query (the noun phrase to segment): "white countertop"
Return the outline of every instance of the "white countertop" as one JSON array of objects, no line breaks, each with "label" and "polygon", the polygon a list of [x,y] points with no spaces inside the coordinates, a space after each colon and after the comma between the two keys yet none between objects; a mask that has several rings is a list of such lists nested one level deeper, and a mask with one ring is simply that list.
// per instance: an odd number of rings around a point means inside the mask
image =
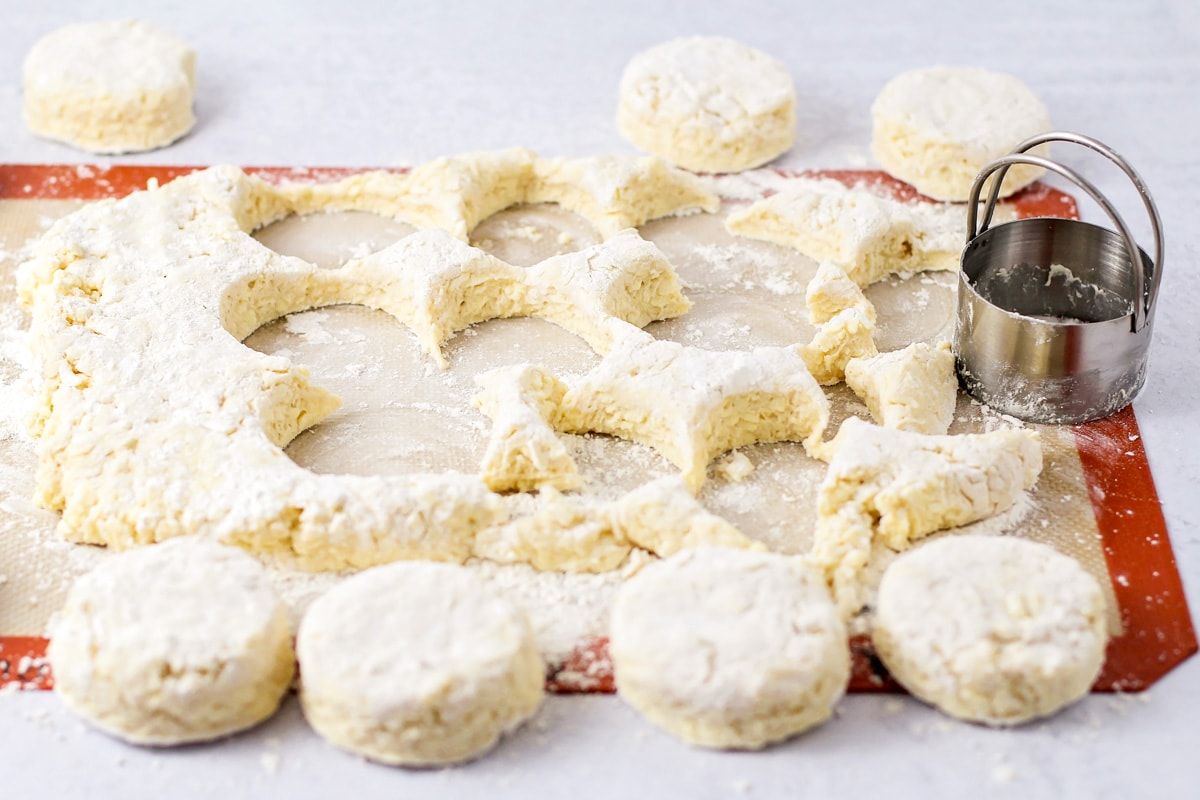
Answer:
[{"label": "white countertop", "polygon": [[[1020,76],[1046,101],[1056,125],[1097,136],[1129,158],[1155,193],[1168,243],[1148,383],[1135,405],[1193,613],[1200,607],[1200,416],[1196,412],[1200,333],[1194,306],[1200,296],[1200,155],[1200,4],[1193,0],[1010,2],[676,3],[624,0],[577,5],[566,2],[271,2],[208,0],[194,3],[70,2],[12,4],[3,14],[4,45],[0,50],[0,162],[95,162],[88,154],[32,138],[21,121],[20,60],[38,37],[61,24],[96,18],[141,17],[186,38],[198,52],[197,128],[166,150],[115,159],[114,163],[341,165],[406,165],[457,152],[522,145],[549,156],[634,152],[613,125],[617,80],[626,59],[649,45],[685,33],[723,34],[755,45],[786,61],[798,85],[800,138],[780,166],[869,167],[870,102],[884,81],[903,69],[937,63],[983,65]],[[267,726],[214,745],[165,751],[134,749],[84,727],[49,692],[0,695],[0,790],[8,797],[249,797],[253,796],[460,797],[473,796],[820,797],[880,794],[897,797],[1192,797],[1200,790],[1200,658],[1193,658],[1146,693],[1135,697],[1092,696],[1054,719],[1009,732],[956,723],[905,697],[852,696],[843,703],[837,719],[809,734],[760,754],[711,753],[687,748],[649,726],[614,697],[551,698],[535,723],[477,763],[451,770],[412,772],[366,764],[327,747],[304,724],[293,697]],[[1108,164],[1063,149],[1063,160],[1082,169],[1135,218],[1132,191]]]}]

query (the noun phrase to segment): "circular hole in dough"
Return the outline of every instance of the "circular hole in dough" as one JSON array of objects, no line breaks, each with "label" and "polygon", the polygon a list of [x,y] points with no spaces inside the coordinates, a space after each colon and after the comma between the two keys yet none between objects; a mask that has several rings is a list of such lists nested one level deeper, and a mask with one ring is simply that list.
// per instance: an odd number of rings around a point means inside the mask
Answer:
[{"label": "circular hole in dough", "polygon": [[97,153],[117,153],[143,151],[165,146],[184,135],[194,124],[193,110],[195,54],[182,40],[136,19],[72,24],[49,33],[35,44],[23,62],[24,118],[32,133]]},{"label": "circular hole in dough", "polygon": [[286,610],[256,559],[239,550],[192,536],[115,555],[75,582],[52,626],[48,655],[54,672],[56,693],[70,709],[99,728],[131,743],[154,745],[173,745],[214,739],[252,726],[273,714],[293,678],[295,664]]},{"label": "circular hole in dough", "polygon": [[795,141],[795,86],[785,65],[770,55],[733,39],[699,36],[673,39],[640,53],[628,62],[619,83],[617,125],[623,136],[640,149],[686,169],[704,172],[735,172],[762,165],[787,151]]},{"label": "circular hole in dough", "polygon": [[936,540],[900,556],[887,570],[880,585],[872,637],[880,658],[895,678],[911,693],[955,717],[995,725],[1011,725],[1050,715],[1086,694],[1101,670],[1108,638],[1104,600],[1098,582],[1073,559],[1047,545],[1013,537],[957,536]]},{"label": "circular hole in dough", "polygon": [[611,622],[610,649],[619,695],[651,721],[687,743],[716,748],[757,749],[803,731],[827,719],[845,691],[849,677],[849,655],[846,630],[820,577],[797,558],[728,548],[699,547],[649,565],[622,586],[615,599]]},{"label": "circular hole in dough", "polygon": [[[1015,77],[978,68],[937,66],[907,71],[891,79],[878,94],[872,106],[872,152],[886,172],[906,182],[928,197],[949,201],[967,201],[973,181],[987,163],[1010,152],[1020,141],[1052,129],[1047,108],[1028,86]],[[1035,180],[1043,170],[1026,164],[1010,167],[1000,197],[1006,197]],[[1043,155],[1048,151],[1041,146],[1030,152]]]},{"label": "circular hole in dough", "polygon": [[301,622],[296,643],[302,677],[301,702],[309,723],[333,745],[382,763],[409,766],[432,766],[464,761],[479,756],[536,711],[543,698],[544,666],[523,610],[485,588],[477,574],[460,566],[428,562],[400,562],[367,570],[347,580],[313,603]]}]

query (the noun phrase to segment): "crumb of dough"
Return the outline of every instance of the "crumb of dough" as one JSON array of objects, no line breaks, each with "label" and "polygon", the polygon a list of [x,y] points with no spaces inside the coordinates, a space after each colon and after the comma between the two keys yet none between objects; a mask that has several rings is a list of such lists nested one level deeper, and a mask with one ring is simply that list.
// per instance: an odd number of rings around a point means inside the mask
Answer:
[{"label": "crumb of dough", "polygon": [[721,459],[717,462],[715,468],[717,473],[725,479],[735,483],[743,481],[755,472],[756,466],[743,452],[736,451]]}]

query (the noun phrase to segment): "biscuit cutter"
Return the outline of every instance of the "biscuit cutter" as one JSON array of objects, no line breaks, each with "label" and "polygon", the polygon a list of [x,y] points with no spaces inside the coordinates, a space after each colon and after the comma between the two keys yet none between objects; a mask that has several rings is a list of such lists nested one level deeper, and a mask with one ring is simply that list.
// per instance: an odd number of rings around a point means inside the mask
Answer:
[{"label": "biscuit cutter", "polygon": [[[1032,422],[1057,424],[1085,422],[1110,415],[1132,401],[1144,383],[1163,258],[1161,223],[1155,204],[1142,179],[1125,160],[1106,145],[1080,134],[1057,131],[1031,137],[983,168],[972,185],[968,206],[967,243],[961,257],[954,349],[960,382],[973,397],[1004,413]],[[1035,165],[1063,176],[1088,194],[1106,213],[1117,231],[1076,220],[1053,218],[1022,219],[989,227],[1004,177],[1011,164]],[[1104,195],[1071,168],[1026,151],[1052,141],[1071,142],[1097,151],[1121,168],[1137,189],[1151,222],[1155,253],[1153,260],[1140,248],[1123,219]],[[996,172],[978,229],[979,196],[987,179]]]}]

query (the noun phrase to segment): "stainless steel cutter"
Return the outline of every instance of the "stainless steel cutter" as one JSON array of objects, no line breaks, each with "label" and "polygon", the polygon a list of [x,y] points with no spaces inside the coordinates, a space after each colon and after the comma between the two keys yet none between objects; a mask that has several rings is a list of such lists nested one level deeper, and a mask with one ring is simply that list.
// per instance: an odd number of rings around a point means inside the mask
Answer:
[{"label": "stainless steel cutter", "polygon": [[[987,164],[975,179],[969,198],[967,244],[961,257],[954,348],[960,382],[970,394],[993,408],[1024,420],[1042,423],[1078,423],[1107,416],[1131,402],[1144,383],[1163,258],[1161,222],[1152,198],[1141,178],[1123,158],[1101,142],[1076,133],[1051,132],[1025,140],[1010,153]],[[1032,164],[1061,175],[1087,193],[1106,212],[1116,231],[1076,220],[1045,218],[1022,219],[989,227],[1004,176],[1011,164]],[[1094,186],[1068,167],[1026,151],[1053,140],[1078,144],[1104,155],[1124,171],[1140,194],[1152,226],[1155,256],[1153,260],[1140,248],[1116,209]],[[977,227],[980,192],[994,173],[981,224]]]}]

